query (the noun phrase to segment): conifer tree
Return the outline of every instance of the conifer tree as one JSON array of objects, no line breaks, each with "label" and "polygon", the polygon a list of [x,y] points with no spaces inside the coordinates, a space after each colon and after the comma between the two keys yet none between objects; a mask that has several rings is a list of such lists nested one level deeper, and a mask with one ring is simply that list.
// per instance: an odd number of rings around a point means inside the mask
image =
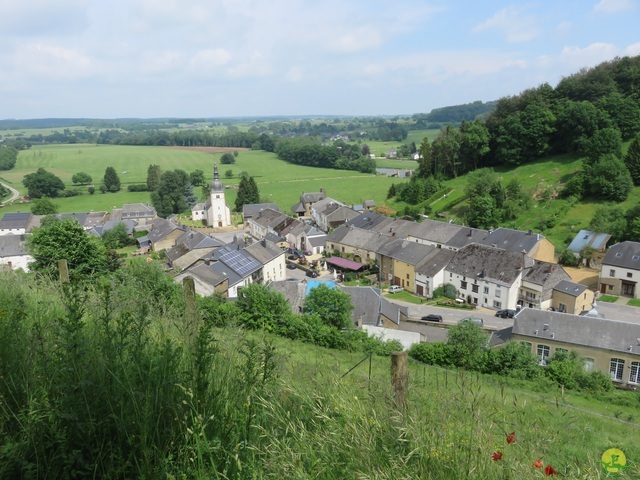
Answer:
[{"label": "conifer tree", "polygon": [[625,164],[630,172],[633,184],[637,186],[640,185],[640,133],[638,133],[630,145],[626,155],[625,154],[624,160]]}]

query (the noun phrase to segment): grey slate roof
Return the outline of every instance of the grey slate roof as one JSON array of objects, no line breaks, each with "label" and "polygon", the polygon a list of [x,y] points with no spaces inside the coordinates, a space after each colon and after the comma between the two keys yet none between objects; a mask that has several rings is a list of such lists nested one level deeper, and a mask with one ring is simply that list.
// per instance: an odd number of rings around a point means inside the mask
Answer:
[{"label": "grey slate roof", "polygon": [[266,240],[265,238],[246,247],[245,250],[263,266],[281,255],[285,254],[284,250],[283,250],[274,243]]},{"label": "grey slate roof", "polygon": [[478,243],[487,235],[487,231],[468,227],[454,226],[459,227],[459,231],[452,236],[445,244],[446,246],[457,250],[472,243]]},{"label": "grey slate roof", "polygon": [[23,256],[29,255],[24,248],[25,243],[26,243],[24,235],[6,234],[8,235],[0,235],[0,258],[8,257]]},{"label": "grey slate roof", "polygon": [[448,249],[439,249],[437,248],[425,257],[415,268],[416,273],[432,278],[446,267],[454,256],[456,252]]},{"label": "grey slate roof", "polygon": [[279,211],[273,210],[267,208],[260,211],[254,216],[250,218],[252,222],[263,227],[275,229],[279,225],[286,221],[289,217]]},{"label": "grey slate roof", "polygon": [[313,192],[309,193],[303,193],[301,197],[301,202],[306,203],[314,203],[319,201],[325,198],[326,196],[325,192]]},{"label": "grey slate roof", "polygon": [[598,348],[630,354],[640,355],[640,324],[631,323],[594,317],[583,316],[557,312],[525,308],[515,315],[512,333],[539,340],[550,339],[565,343]]},{"label": "grey slate roof", "polygon": [[294,213],[305,213],[306,211],[305,205],[301,202],[298,202],[291,207],[291,211]]},{"label": "grey slate roof", "polygon": [[502,249],[511,252],[522,252],[523,250],[528,253],[534,248],[539,241],[545,238],[543,235],[531,232],[527,232],[505,228],[499,228],[491,232],[487,233],[485,239],[478,242],[477,243]]},{"label": "grey slate roof", "polygon": [[447,271],[467,277],[474,278],[481,278],[490,280],[497,284],[508,286],[512,285],[521,273],[523,268],[533,264],[533,260],[525,256],[521,253],[517,253],[477,244],[471,244],[457,251],[447,267]]},{"label": "grey slate roof", "polygon": [[[430,219],[426,219],[420,223],[411,222],[412,225],[408,233],[409,236],[442,245],[448,245],[455,237],[455,248],[460,248],[470,243],[473,238],[477,238],[478,234],[478,230],[472,229],[458,225],[448,223]],[[471,231],[476,232],[474,237],[466,237]]]},{"label": "grey slate roof", "polygon": [[256,204],[247,204],[243,205],[243,217],[246,219],[250,218],[258,214],[261,210],[269,209],[274,211],[281,212],[281,210],[279,206],[273,203],[260,203]]},{"label": "grey slate roof", "polygon": [[602,262],[602,265],[614,266],[636,270],[640,270],[640,243],[637,242],[625,241],[616,244],[610,247]]},{"label": "grey slate roof", "polygon": [[189,251],[197,248],[215,248],[224,245],[224,243],[217,239],[198,231],[191,230],[189,229],[176,240],[176,244],[184,244]]},{"label": "grey slate roof", "polygon": [[572,296],[577,297],[583,293],[588,287],[584,285],[565,280],[563,280],[557,283],[553,288],[553,290],[567,294]]},{"label": "grey slate roof", "polygon": [[382,246],[380,248],[377,253],[414,266],[423,261],[427,256],[435,251],[436,247],[408,241],[408,240],[397,239],[389,242]]},{"label": "grey slate roof", "polygon": [[354,307],[352,311],[352,319],[354,323],[358,322],[362,325],[372,325],[377,326],[381,314],[397,324],[399,324],[401,314],[408,317],[408,308],[389,301],[382,297],[380,289],[374,288],[369,286],[365,287],[349,287],[340,285],[339,288],[350,295],[351,303]]},{"label": "grey slate roof", "polygon": [[274,282],[269,282],[268,287],[282,294],[290,305],[293,312],[297,314],[301,313],[305,298],[307,282],[305,281],[276,281]]},{"label": "grey slate roof", "polygon": [[155,208],[147,204],[141,203],[135,203],[131,204],[124,204],[121,208],[113,209],[111,219],[116,220],[144,218],[155,218],[157,215]]},{"label": "grey slate roof", "polygon": [[212,267],[212,265],[201,264],[186,270],[187,275],[195,277],[199,279],[203,282],[214,287],[222,283],[227,277]]},{"label": "grey slate roof", "polygon": [[315,247],[324,246],[326,243],[327,237],[328,239],[327,235],[321,235],[323,236],[319,236],[307,237],[307,243],[313,247]]},{"label": "grey slate roof", "polygon": [[580,230],[574,238],[567,248],[572,251],[578,254],[587,246],[599,251],[604,251],[608,242],[611,239],[611,235],[604,233],[598,233],[588,230]]},{"label": "grey slate roof", "polygon": [[16,212],[14,213],[5,213],[0,221],[0,230],[4,230],[27,229],[33,215],[32,213],[26,213]]},{"label": "grey slate roof", "polygon": [[556,283],[562,280],[569,281],[570,277],[561,266],[553,263],[538,261],[537,261],[529,268],[527,268],[523,275],[523,280],[538,285],[544,285],[550,281]]},{"label": "grey slate roof", "polygon": [[184,231],[184,228],[181,227],[168,220],[159,218],[155,220],[149,233],[147,236],[149,240],[152,244],[162,240],[165,237],[171,233],[176,230],[180,230]]}]

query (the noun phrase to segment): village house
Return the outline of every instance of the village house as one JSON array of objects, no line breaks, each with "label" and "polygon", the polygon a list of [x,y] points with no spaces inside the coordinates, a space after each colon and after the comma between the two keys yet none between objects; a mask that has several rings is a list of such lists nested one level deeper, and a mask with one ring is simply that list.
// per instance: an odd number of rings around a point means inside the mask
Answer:
[{"label": "village house", "polygon": [[274,203],[261,203],[257,204],[244,204],[242,212],[244,225],[248,227],[248,221],[252,218],[256,216],[262,211],[266,209],[272,210],[277,212],[281,212],[280,207]]},{"label": "village house", "polygon": [[397,239],[386,243],[377,250],[377,260],[380,271],[380,281],[400,286],[412,293],[417,293],[416,274],[416,267],[428,256],[438,250],[434,247],[401,239]]},{"label": "village house", "polygon": [[351,219],[359,215],[355,210],[343,203],[329,197],[327,197],[311,205],[311,218],[321,230],[327,232],[331,229],[336,228]]},{"label": "village house", "polygon": [[311,217],[311,208],[313,204],[317,202],[326,198],[326,192],[322,187],[319,192],[307,193],[303,193],[300,197],[300,201],[291,207],[291,210],[294,216],[301,217]]},{"label": "village house", "polygon": [[7,268],[15,270],[20,269],[25,271],[29,271],[29,264],[35,260],[25,249],[26,239],[24,234],[5,234],[0,236],[0,268]]},{"label": "village house", "polygon": [[160,218],[156,218],[156,220],[147,226],[149,230],[148,234],[142,237],[138,238],[138,242],[141,248],[149,248],[151,251],[158,252],[169,249],[176,245],[177,240],[181,235],[185,233],[186,229],[170,220]]},{"label": "village house", "polygon": [[132,220],[136,222],[136,230],[147,230],[149,225],[157,218],[157,213],[154,207],[144,203],[135,203],[131,204],[125,204],[120,208],[114,208],[111,213],[109,220],[115,221]]},{"label": "village house", "polygon": [[468,302],[488,308],[499,309],[515,309],[518,301],[518,295],[522,282],[523,270],[533,265],[533,259],[521,253],[517,253],[477,244],[471,244],[457,251],[445,269],[445,282],[454,285],[460,296]]},{"label": "village house", "polygon": [[554,311],[536,310],[525,308],[515,315],[513,327],[495,333],[504,341],[510,339],[523,342],[531,348],[531,352],[538,357],[541,365],[546,365],[549,359],[559,351],[576,351],[584,360],[585,371],[596,370],[607,373],[615,384],[636,388],[640,382],[640,324],[587,316],[581,316]]},{"label": "village house", "polygon": [[485,238],[478,243],[511,252],[515,252],[519,253],[524,252],[531,258],[540,261],[553,263],[555,260],[555,248],[553,244],[542,235],[535,233],[530,230],[526,232],[507,228],[497,228],[499,229],[489,231]]},{"label": "village house", "polygon": [[16,212],[14,213],[5,213],[0,221],[0,235],[23,235],[29,231],[30,224],[32,223],[33,213],[26,213]]},{"label": "village house", "polygon": [[560,312],[573,314],[577,315],[582,314],[590,310],[595,300],[595,293],[586,286],[566,280],[562,280],[553,287],[553,295],[551,309]]},{"label": "village house", "polygon": [[203,263],[203,259],[216,249],[224,245],[221,241],[203,233],[189,229],[177,238],[176,245],[166,251],[165,254],[169,267],[177,271],[181,271],[193,265]]},{"label": "village house", "polygon": [[518,301],[517,306],[524,307],[542,309],[549,309],[553,307],[553,297],[554,289],[559,282],[568,282],[572,279],[561,266],[554,263],[535,261],[531,267],[525,269],[522,276],[522,283],[518,295]]},{"label": "village house", "polygon": [[454,250],[446,249],[441,249],[435,248],[432,252],[427,255],[423,260],[416,265],[415,272],[416,294],[428,298],[432,298],[434,289],[445,284],[445,269],[455,254]]},{"label": "village house", "polygon": [[637,288],[637,284],[640,279],[640,243],[636,242],[626,241],[614,245],[610,247],[602,261],[599,278],[599,292],[604,294],[629,297],[634,298],[640,298],[640,289]]}]

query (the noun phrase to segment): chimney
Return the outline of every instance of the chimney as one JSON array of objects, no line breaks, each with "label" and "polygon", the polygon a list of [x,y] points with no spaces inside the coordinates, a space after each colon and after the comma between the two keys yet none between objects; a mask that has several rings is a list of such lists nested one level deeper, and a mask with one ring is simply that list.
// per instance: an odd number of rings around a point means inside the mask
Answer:
[{"label": "chimney", "polygon": [[473,229],[471,227],[469,230],[468,236],[471,237],[473,233]]},{"label": "chimney", "polygon": [[261,241],[261,243],[262,247],[266,248],[266,240],[264,237]]},{"label": "chimney", "polygon": [[532,236],[532,230],[530,229],[527,234],[528,236]]}]

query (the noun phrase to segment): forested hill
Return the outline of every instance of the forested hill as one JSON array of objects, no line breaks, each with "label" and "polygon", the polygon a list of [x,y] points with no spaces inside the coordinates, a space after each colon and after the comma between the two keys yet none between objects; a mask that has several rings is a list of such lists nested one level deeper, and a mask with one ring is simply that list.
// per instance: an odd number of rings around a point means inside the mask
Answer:
[{"label": "forested hill", "polygon": [[479,117],[485,117],[495,109],[497,101],[493,101],[484,103],[481,101],[476,101],[471,103],[444,107],[432,109],[429,114],[417,114],[413,117],[418,123],[422,123],[426,126],[432,123],[451,123],[458,124],[463,121],[472,121]]},{"label": "forested hill", "polygon": [[[520,165],[551,154],[574,153],[586,158],[584,175],[598,178],[603,173],[618,175],[616,182],[627,194],[631,189],[628,169],[633,173],[633,166],[623,164],[622,142],[630,140],[640,132],[640,56],[618,58],[589,69],[584,69],[561,80],[555,88],[546,83],[513,96],[502,98],[497,101],[495,110],[484,121],[462,122],[460,129],[446,126],[432,144],[424,141],[421,150],[424,158],[419,173],[425,177],[430,175],[453,177],[487,166],[500,165]],[[575,192],[577,196],[607,189],[597,185],[579,185]],[[639,184],[640,178],[634,178],[634,183]],[[608,199],[619,200],[611,195]]]}]

